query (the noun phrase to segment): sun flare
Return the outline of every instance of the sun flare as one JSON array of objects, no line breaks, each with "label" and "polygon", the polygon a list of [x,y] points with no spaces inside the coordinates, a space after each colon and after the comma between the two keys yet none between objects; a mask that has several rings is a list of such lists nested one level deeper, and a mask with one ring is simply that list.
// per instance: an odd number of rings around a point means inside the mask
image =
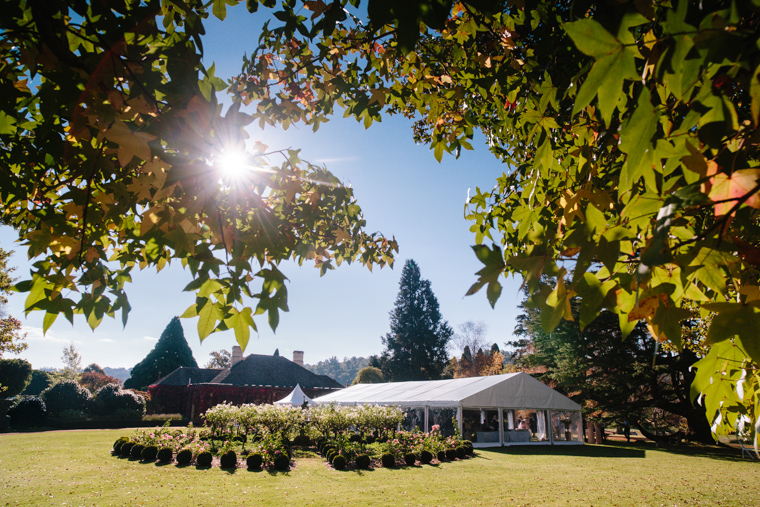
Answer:
[{"label": "sun flare", "polygon": [[241,152],[232,152],[224,154],[215,165],[217,166],[223,177],[230,178],[237,178],[242,176],[250,169],[250,165],[245,154]]}]

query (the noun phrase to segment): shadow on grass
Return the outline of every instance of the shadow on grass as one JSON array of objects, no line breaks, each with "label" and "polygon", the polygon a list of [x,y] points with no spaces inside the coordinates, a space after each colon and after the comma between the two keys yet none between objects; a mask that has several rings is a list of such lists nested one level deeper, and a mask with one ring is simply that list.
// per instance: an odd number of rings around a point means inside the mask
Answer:
[{"label": "shadow on grass", "polygon": [[231,475],[235,474],[238,469],[236,468],[238,467],[221,467],[220,469],[225,472]]},{"label": "shadow on grass", "polygon": [[280,475],[289,476],[290,472],[290,470],[280,470],[273,468],[271,469],[266,469],[267,473],[271,476],[278,476]]},{"label": "shadow on grass", "polygon": [[677,455],[688,456],[701,457],[730,462],[741,462],[752,461],[750,458],[742,457],[740,449],[727,446],[713,446],[694,444],[668,445],[656,447],[655,443],[637,444],[640,445],[645,445],[653,451],[664,452]]},{"label": "shadow on grass", "polygon": [[480,457],[488,459],[487,454],[492,452],[502,454],[520,455],[573,456],[595,458],[644,458],[647,452],[663,452],[678,455],[708,458],[722,461],[735,462],[749,461],[741,456],[741,451],[735,448],[720,446],[711,446],[695,444],[663,445],[658,446],[652,442],[624,443],[608,441],[606,444],[598,445],[550,446],[515,446],[500,448],[483,449],[479,451]]},{"label": "shadow on grass", "polygon": [[539,446],[521,445],[501,448],[496,448],[482,449],[478,451],[478,458],[488,459],[488,453],[494,453],[511,455],[532,456],[571,456],[595,458],[645,458],[646,454],[646,450],[637,448],[627,447],[616,447],[604,445],[584,445],[564,446],[556,445],[552,446],[546,445]]}]

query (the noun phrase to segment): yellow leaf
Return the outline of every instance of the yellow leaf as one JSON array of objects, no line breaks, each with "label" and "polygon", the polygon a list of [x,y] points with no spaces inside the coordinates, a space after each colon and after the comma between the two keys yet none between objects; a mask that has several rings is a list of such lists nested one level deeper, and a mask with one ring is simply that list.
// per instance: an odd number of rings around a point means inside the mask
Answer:
[{"label": "yellow leaf", "polygon": [[133,132],[126,123],[117,120],[104,134],[107,139],[119,145],[117,152],[120,165],[124,167],[131,162],[132,158],[136,156],[145,161],[151,161],[151,151],[148,142],[152,141],[156,137],[143,132]]}]

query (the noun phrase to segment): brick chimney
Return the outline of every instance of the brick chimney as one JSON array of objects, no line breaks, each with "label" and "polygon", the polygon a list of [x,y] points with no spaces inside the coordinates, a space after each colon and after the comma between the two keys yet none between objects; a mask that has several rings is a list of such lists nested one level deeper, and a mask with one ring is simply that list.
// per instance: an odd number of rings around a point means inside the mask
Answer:
[{"label": "brick chimney", "polygon": [[303,367],[304,365],[303,359],[304,353],[303,351],[293,351],[293,362],[297,364],[298,365]]},{"label": "brick chimney", "polygon": [[242,350],[240,346],[236,345],[232,348],[231,362],[230,365],[232,367],[239,362],[243,360]]}]

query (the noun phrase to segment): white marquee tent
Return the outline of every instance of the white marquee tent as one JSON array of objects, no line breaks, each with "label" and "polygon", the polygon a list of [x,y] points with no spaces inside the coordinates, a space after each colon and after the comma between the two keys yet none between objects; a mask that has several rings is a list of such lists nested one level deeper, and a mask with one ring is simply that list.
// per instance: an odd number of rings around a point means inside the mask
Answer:
[{"label": "white marquee tent", "polygon": [[358,384],[315,399],[315,403],[396,405],[406,409],[407,416],[403,426],[407,429],[419,428],[429,432],[437,424],[444,434],[454,434],[454,417],[463,437],[479,447],[533,443],[551,444],[570,443],[582,444],[580,405],[525,373],[520,372],[502,375],[431,381],[420,381],[374,384]]},{"label": "white marquee tent", "polygon": [[274,402],[274,404],[283,405],[299,406],[303,406],[304,402],[313,403],[313,400],[306,395],[301,388],[299,384],[297,384],[291,393],[285,397],[281,399]]}]

